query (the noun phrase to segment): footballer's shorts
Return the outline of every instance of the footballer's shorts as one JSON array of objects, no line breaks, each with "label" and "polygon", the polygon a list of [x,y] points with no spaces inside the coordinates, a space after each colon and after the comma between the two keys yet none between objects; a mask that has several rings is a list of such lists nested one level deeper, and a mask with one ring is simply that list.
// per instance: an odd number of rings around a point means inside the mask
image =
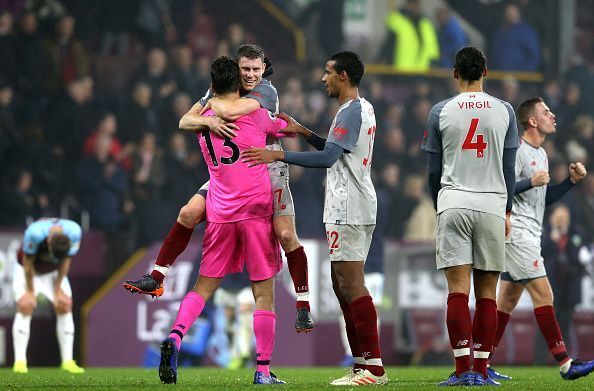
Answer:
[{"label": "footballer's shorts", "polygon": [[375,224],[369,225],[361,225],[335,224],[325,223],[328,244],[330,261],[361,261],[365,262],[369,251]]},{"label": "footballer's shorts", "polygon": [[468,209],[454,208],[442,212],[437,216],[436,239],[436,258],[437,270],[455,266],[466,265],[472,265],[476,269],[486,271],[496,271],[501,272],[505,270],[505,219],[489,213],[476,211]]},{"label": "footballer's shorts", "polygon": [[273,198],[274,217],[285,216],[295,216],[294,206],[289,184],[289,175],[288,166],[286,163],[284,167],[269,167],[268,170],[270,178]]},{"label": "footballer's shorts", "polygon": [[[289,186],[289,173],[288,164],[284,163],[280,166],[269,166],[268,169],[271,183],[271,187],[273,198],[274,217],[285,216],[295,216],[293,201]],[[207,181],[196,193],[206,198],[209,186],[209,181]]]},{"label": "footballer's shorts", "polygon": [[505,243],[505,269],[506,273],[502,274],[502,279],[507,281],[520,283],[524,284],[534,279],[546,276],[546,272],[540,246],[534,244],[524,243]]},{"label": "footballer's shorts", "polygon": [[[58,275],[58,269],[50,272],[42,274],[34,274],[33,281],[34,291],[36,296],[40,294],[46,297],[50,302],[54,303],[55,299],[55,289],[54,282]],[[15,266],[12,284],[12,287],[15,300],[17,301],[25,294],[27,285],[24,268],[18,262]],[[65,276],[62,281],[60,286],[62,290],[68,297],[72,297],[72,290],[67,276]]]},{"label": "footballer's shorts", "polygon": [[275,276],[282,269],[282,261],[278,244],[270,217],[248,219],[227,223],[217,223],[207,222],[203,242],[202,260],[200,266],[200,274],[206,277],[221,278],[228,274],[242,272],[245,266],[251,281],[263,281]]}]

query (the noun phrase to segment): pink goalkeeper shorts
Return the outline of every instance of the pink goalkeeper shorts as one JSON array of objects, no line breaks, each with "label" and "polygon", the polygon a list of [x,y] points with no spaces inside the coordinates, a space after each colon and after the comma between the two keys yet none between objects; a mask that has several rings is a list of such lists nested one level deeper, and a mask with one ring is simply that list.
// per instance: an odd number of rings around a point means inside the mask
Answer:
[{"label": "pink goalkeeper shorts", "polygon": [[242,272],[245,265],[251,281],[260,281],[268,279],[276,275],[282,269],[282,261],[278,244],[273,227],[271,217],[262,217],[227,223],[217,223],[207,222],[206,229],[204,236],[202,259],[200,267],[200,274],[206,277],[221,278],[228,274]]}]

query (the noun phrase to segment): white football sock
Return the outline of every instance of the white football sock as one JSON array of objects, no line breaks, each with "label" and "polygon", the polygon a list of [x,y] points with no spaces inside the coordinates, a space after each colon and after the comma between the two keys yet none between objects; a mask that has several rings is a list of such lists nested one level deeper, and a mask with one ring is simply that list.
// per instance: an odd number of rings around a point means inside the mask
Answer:
[{"label": "white football sock", "polygon": [[560,366],[560,371],[563,373],[567,373],[571,365],[572,361],[572,359],[569,359],[567,362]]},{"label": "white football sock", "polygon": [[56,331],[62,362],[66,362],[73,359],[73,353],[74,335],[75,329],[74,325],[72,312],[56,316]]},{"label": "white football sock", "polygon": [[13,322],[12,333],[13,338],[14,360],[17,361],[26,361],[26,353],[30,335],[30,328],[32,316],[30,315],[25,315],[17,311]]}]

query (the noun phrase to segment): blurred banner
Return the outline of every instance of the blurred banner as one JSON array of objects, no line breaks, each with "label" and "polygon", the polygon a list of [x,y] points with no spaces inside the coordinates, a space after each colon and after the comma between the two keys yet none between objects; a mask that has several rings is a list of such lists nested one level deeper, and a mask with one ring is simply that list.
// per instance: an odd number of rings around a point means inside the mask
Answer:
[{"label": "blurred banner", "polygon": [[[159,243],[140,253],[125,266],[85,304],[83,315],[83,358],[88,366],[134,366],[158,364],[158,348],[160,341],[168,335],[182,298],[195,282],[197,271],[194,267],[200,259],[201,239],[193,238],[191,243],[169,272],[165,284],[165,294],[157,300],[145,295],[133,295],[123,290],[121,283],[128,278],[136,278],[150,271],[159,249]],[[447,295],[443,273],[434,269],[434,244],[407,244],[387,243],[386,248],[384,298],[380,308],[382,349],[386,364],[451,364],[451,352],[445,328],[444,306]],[[338,304],[331,287],[326,241],[302,240],[308,256],[312,311],[316,322],[315,330],[309,334],[295,334],[293,327],[295,312],[294,289],[286,266],[278,277],[276,294],[277,330],[274,364],[288,366],[323,365],[337,365],[343,355],[338,326]],[[496,362],[531,364],[534,359],[538,334],[529,297],[523,296],[496,357]],[[594,292],[591,279],[585,278],[583,282],[583,300],[574,318],[574,328],[566,338],[572,353],[587,357],[594,355]],[[224,346],[212,342],[205,347],[205,357],[199,361],[207,365],[215,363]],[[184,340],[187,350],[191,348],[194,329]]]}]

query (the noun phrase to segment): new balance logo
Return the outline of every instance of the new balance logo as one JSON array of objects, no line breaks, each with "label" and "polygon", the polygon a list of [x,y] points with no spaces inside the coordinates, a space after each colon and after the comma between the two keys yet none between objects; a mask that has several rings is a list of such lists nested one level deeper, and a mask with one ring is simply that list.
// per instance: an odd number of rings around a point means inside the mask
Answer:
[{"label": "new balance logo", "polygon": [[459,340],[456,345],[456,347],[461,347],[468,346],[469,342],[469,340]]}]

